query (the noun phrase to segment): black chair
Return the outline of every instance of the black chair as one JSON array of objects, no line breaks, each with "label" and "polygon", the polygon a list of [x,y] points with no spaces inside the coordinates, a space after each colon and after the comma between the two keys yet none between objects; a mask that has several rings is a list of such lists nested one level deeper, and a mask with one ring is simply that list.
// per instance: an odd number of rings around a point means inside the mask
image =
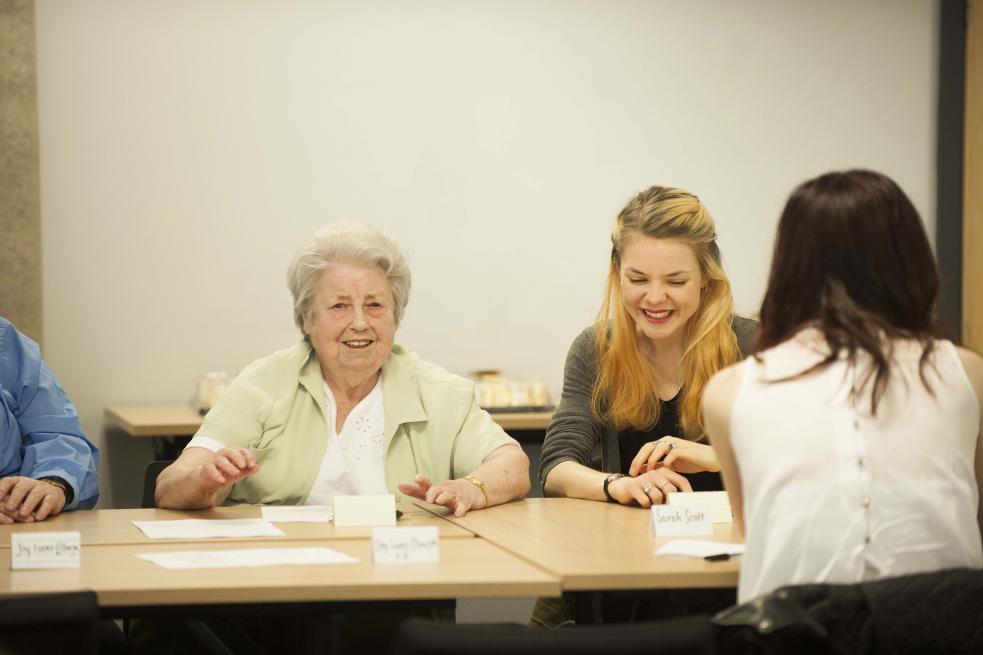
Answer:
[{"label": "black chair", "polygon": [[0,600],[0,653],[15,655],[31,655],[35,654],[54,655],[94,655],[98,652],[100,628],[98,618],[99,613],[96,595],[90,591],[50,594]]},{"label": "black chair", "polygon": [[[153,641],[160,635],[166,632],[169,637],[175,637],[175,643],[180,644],[180,648],[188,652],[216,655],[243,655],[258,652],[257,647],[235,625],[225,626],[219,618],[210,623],[197,618],[181,618],[158,622],[127,622],[125,630],[128,636],[141,644],[146,641]],[[142,501],[142,508],[156,508],[155,492],[157,479],[160,473],[175,460],[154,460],[146,466],[144,479]],[[224,627],[221,636],[216,632],[215,627]]]},{"label": "black chair", "polygon": [[709,655],[713,653],[713,632],[707,617],[701,616],[666,621],[553,629],[531,629],[516,625],[458,625],[412,619],[403,623],[397,635],[391,655],[504,655],[596,655],[607,652],[625,655]]},{"label": "black chair", "polygon": [[854,584],[808,584],[787,586],[719,613],[713,617],[718,653],[752,653],[766,655],[793,652],[801,655],[918,655],[983,652],[983,570],[950,569],[941,571],[901,576]]},{"label": "black chair", "polygon": [[142,501],[142,508],[152,508],[156,507],[155,496],[155,491],[157,478],[162,470],[171,464],[175,460],[156,460],[149,463],[145,471]]}]

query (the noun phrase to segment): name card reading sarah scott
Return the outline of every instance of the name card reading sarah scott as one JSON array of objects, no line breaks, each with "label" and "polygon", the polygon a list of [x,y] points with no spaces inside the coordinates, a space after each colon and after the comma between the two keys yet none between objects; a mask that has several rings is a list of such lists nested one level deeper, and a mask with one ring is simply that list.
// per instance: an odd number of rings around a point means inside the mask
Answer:
[{"label": "name card reading sarah scott", "polygon": [[653,505],[651,509],[651,523],[652,533],[657,537],[682,536],[708,536],[713,534],[712,524],[710,520],[708,508],[700,507],[683,507],[663,505]]},{"label": "name card reading sarah scott", "polygon": [[336,527],[381,526],[395,526],[396,520],[395,495],[379,494],[377,495],[339,495],[334,497],[334,520]]},{"label": "name card reading sarah scott", "polygon": [[79,568],[81,555],[80,532],[76,531],[67,532],[11,533],[11,569],[64,569]]},{"label": "name card reading sarah scott", "polygon": [[390,564],[435,563],[439,562],[439,545],[438,528],[434,526],[423,526],[421,527],[389,527],[372,529],[372,555],[374,564]]}]

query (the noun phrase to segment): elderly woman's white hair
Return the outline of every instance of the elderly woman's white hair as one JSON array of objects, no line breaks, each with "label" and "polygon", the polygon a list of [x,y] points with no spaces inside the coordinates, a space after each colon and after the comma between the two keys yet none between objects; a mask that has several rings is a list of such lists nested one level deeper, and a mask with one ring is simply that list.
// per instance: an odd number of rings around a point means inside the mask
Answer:
[{"label": "elderly woman's white hair", "polygon": [[322,273],[333,264],[344,264],[377,267],[386,277],[393,293],[395,323],[399,325],[408,301],[411,284],[411,276],[406,255],[390,236],[381,229],[369,224],[348,222],[339,222],[327,226],[315,232],[295,254],[288,269],[287,282],[294,300],[294,320],[303,333],[304,318],[310,318],[312,304]]}]

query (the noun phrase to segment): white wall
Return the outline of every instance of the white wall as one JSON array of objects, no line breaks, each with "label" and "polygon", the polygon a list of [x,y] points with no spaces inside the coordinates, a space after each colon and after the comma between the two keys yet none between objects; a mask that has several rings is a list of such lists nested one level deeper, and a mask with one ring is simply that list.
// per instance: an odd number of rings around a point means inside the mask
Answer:
[{"label": "white wall", "polygon": [[77,403],[87,431],[107,447],[103,506],[132,501],[150,448],[103,435],[102,406],[114,402],[175,402],[191,398],[195,378],[207,370],[233,370],[296,339],[284,277],[288,258],[306,233],[341,217],[376,222],[393,232],[411,256],[415,287],[399,340],[453,371],[497,366],[516,378],[544,378],[558,394],[566,347],[598,307],[614,215],[631,195],[655,182],[695,191],[715,215],[739,310],[753,313],[762,296],[777,213],[794,184],[830,169],[865,165],[889,173],[906,189],[934,232],[934,144],[937,2],[924,1],[678,1],[352,2],[41,0],[37,3],[39,102],[46,357]]}]

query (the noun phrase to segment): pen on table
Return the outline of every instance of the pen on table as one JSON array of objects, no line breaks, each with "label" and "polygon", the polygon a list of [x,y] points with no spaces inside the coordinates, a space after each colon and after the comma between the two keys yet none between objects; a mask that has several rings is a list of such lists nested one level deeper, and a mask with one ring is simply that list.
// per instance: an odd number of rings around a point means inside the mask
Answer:
[{"label": "pen on table", "polygon": [[716,554],[704,556],[705,561],[726,561],[730,559],[731,555],[727,553],[720,553]]}]

